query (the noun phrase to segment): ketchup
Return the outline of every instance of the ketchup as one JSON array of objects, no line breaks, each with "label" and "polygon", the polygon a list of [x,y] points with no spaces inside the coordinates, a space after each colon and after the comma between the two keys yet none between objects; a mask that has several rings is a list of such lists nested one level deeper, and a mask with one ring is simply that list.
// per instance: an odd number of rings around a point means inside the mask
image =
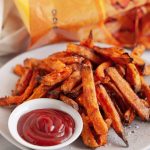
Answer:
[{"label": "ketchup", "polygon": [[42,146],[50,146],[59,144],[64,142],[68,140],[72,135],[74,131],[75,125],[75,123],[72,117],[68,114],[62,111],[57,110],[53,109],[37,109],[39,110],[34,110],[24,115],[19,119],[18,126],[17,125],[18,132],[23,139],[32,144]]}]

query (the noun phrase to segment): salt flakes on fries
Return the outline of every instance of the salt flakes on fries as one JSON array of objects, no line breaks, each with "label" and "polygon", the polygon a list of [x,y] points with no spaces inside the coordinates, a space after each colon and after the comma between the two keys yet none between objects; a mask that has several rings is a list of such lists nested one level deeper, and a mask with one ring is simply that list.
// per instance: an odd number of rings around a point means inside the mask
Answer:
[{"label": "salt flakes on fries", "polygon": [[49,98],[59,99],[76,109],[80,113],[83,120],[83,130],[81,136],[84,144],[89,147],[94,148],[107,144],[107,136],[111,126],[117,134],[124,142],[128,147],[128,142],[125,136],[123,125],[129,125],[134,121],[135,117],[138,117],[145,121],[149,120],[150,112],[150,88],[144,80],[144,75],[150,75],[150,66],[147,66],[141,56],[145,50],[144,45],[137,45],[130,54],[127,53],[122,49],[116,47],[106,48],[102,48],[94,45],[92,37],[92,33],[91,32],[89,38],[78,44],[69,43],[65,51],[55,53],[41,60],[32,58],[27,58],[22,66],[19,64],[14,67],[13,71],[19,78],[13,91],[11,96],[0,98],[0,106],[5,106],[18,105],[29,100],[42,97]]}]

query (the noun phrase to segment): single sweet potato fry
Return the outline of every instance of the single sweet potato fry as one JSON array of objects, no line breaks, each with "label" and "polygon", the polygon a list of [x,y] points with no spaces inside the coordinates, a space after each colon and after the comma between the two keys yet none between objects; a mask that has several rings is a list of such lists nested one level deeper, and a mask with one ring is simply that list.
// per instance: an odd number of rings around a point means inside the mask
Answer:
[{"label": "single sweet potato fry", "polygon": [[126,79],[129,83],[136,93],[140,91],[141,89],[141,78],[139,73],[136,67],[133,63],[129,63],[128,65],[127,63],[126,77]]},{"label": "single sweet potato fry", "polygon": [[97,67],[95,72],[96,76],[99,80],[103,80],[105,77],[105,71],[104,73],[105,69],[106,69],[112,65],[112,63],[108,61],[106,62],[105,62],[101,64]]},{"label": "single sweet potato fry", "polygon": [[72,69],[69,67],[65,67],[63,70],[59,71],[54,71],[49,74],[48,74],[42,78],[42,79],[41,83],[47,86],[50,86],[51,87],[63,81],[69,77],[72,72]]},{"label": "single sweet potato fry", "polygon": [[84,101],[83,99],[84,106],[87,111],[87,113],[90,119],[97,134],[99,134],[103,135],[107,134],[108,130],[107,126],[100,112],[97,99],[96,96],[95,86],[93,76],[93,72],[91,66],[89,62],[85,62],[82,67],[81,72],[82,79],[83,91]]},{"label": "single sweet potato fry", "polygon": [[77,70],[73,72],[64,82],[61,86],[61,90],[66,94],[70,92],[71,92],[71,91],[81,80],[81,74],[80,70]]},{"label": "single sweet potato fry", "polygon": [[18,101],[19,103],[22,98],[21,96],[10,96],[8,97],[4,97],[0,98],[0,106],[7,106],[14,105],[18,104]]},{"label": "single sweet potato fry", "polygon": [[78,111],[79,111],[79,107],[77,103],[72,99],[68,97],[63,94],[60,94],[60,100],[61,100],[65,103],[71,106]]},{"label": "single sweet potato fry", "polygon": [[71,43],[69,43],[67,47],[67,52],[73,53],[81,56],[87,59],[88,59],[94,63],[99,64],[100,64],[103,60],[92,51],[92,49],[82,46]]},{"label": "single sweet potato fry", "polygon": [[141,44],[138,45],[132,50],[131,55],[135,55],[140,57],[144,52],[145,50],[145,46]]},{"label": "single sweet potato fry", "polygon": [[89,147],[94,148],[98,147],[99,146],[95,139],[94,135],[93,135],[89,126],[89,122],[87,117],[86,116],[82,114],[81,117],[82,115],[83,124],[83,128],[81,136],[84,144]]},{"label": "single sweet potato fry", "polygon": [[112,119],[112,125],[114,129],[120,138],[122,138],[122,139],[128,147],[128,143],[125,137],[124,131],[121,121],[120,117],[112,101],[111,100],[111,99],[107,93],[105,89],[102,85],[98,85],[97,87],[96,85],[96,89],[98,101],[99,101],[102,108],[107,116],[107,117]]},{"label": "single sweet potato fry", "polygon": [[25,72],[18,81],[16,85],[16,87],[14,91],[12,92],[13,96],[19,96],[24,92],[28,85],[31,79],[33,71],[30,69],[26,69]]},{"label": "single sweet potato fry", "polygon": [[24,74],[25,74],[25,69],[26,71],[25,67],[21,66],[23,65],[17,64],[13,69],[13,71],[16,75],[21,76]]},{"label": "single sweet potato fry", "polygon": [[143,120],[148,120],[149,118],[149,109],[144,106],[140,99],[134,92],[131,88],[127,81],[120,76],[120,75],[114,67],[108,67],[110,68],[106,69],[107,74],[108,74],[115,84],[122,94],[127,103],[134,109],[141,118]]},{"label": "single sweet potato fry", "polygon": [[35,88],[36,88],[39,83],[39,79],[38,81],[39,75],[39,71],[38,70],[34,70],[33,73],[32,77],[31,78],[30,82],[24,93],[22,95],[22,101],[19,103],[21,103],[29,98],[29,97],[33,92]]},{"label": "single sweet potato fry", "polygon": [[94,45],[93,50],[94,50],[99,54],[104,57],[110,59],[116,63],[121,64],[127,64],[131,62],[132,62],[133,59],[130,57],[128,53],[126,53],[123,51],[115,47],[111,48],[102,48],[95,46]]}]

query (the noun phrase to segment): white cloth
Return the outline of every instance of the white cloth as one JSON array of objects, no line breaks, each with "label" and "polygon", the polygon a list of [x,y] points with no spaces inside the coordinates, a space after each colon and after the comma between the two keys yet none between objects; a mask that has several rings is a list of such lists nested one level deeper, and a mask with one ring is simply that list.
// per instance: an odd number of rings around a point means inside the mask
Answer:
[{"label": "white cloth", "polygon": [[27,31],[20,17],[19,16],[19,12],[18,14],[17,9],[13,2],[13,0],[0,0],[0,56],[5,55],[12,53],[16,53],[24,51],[27,48],[29,40],[29,36]]}]

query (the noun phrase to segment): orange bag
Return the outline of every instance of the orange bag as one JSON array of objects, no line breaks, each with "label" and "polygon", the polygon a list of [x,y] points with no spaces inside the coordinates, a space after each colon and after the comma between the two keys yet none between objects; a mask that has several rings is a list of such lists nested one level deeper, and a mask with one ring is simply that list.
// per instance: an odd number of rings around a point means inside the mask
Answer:
[{"label": "orange bag", "polygon": [[[135,22],[131,26],[131,29],[133,25],[137,28],[131,31],[130,31],[132,39],[128,38],[132,41],[129,41],[127,37],[128,33],[126,34],[122,28],[125,29],[125,25],[122,25],[123,19],[121,19],[123,15],[124,17],[128,15],[129,18],[130,13],[127,13],[134,9],[136,11],[138,7],[144,7],[147,11],[147,6],[148,0],[98,0],[38,0],[15,0],[16,5],[27,28],[32,40],[31,44],[32,48],[38,47],[46,44],[63,41],[76,41],[85,39],[88,35],[91,29],[93,32],[95,41],[98,41],[122,46],[126,46],[131,47],[137,44],[137,40],[136,33],[139,28]],[[150,43],[145,42],[147,40],[144,40],[146,47],[150,47]],[[127,19],[127,24],[130,25],[131,20]],[[123,34],[120,34],[120,30],[122,30]],[[148,10],[147,12],[143,15],[147,15]],[[139,35],[143,36],[141,32]],[[135,15],[132,17],[136,17],[136,13]],[[150,30],[149,28],[145,30]],[[115,27],[113,26],[115,23]]]}]

